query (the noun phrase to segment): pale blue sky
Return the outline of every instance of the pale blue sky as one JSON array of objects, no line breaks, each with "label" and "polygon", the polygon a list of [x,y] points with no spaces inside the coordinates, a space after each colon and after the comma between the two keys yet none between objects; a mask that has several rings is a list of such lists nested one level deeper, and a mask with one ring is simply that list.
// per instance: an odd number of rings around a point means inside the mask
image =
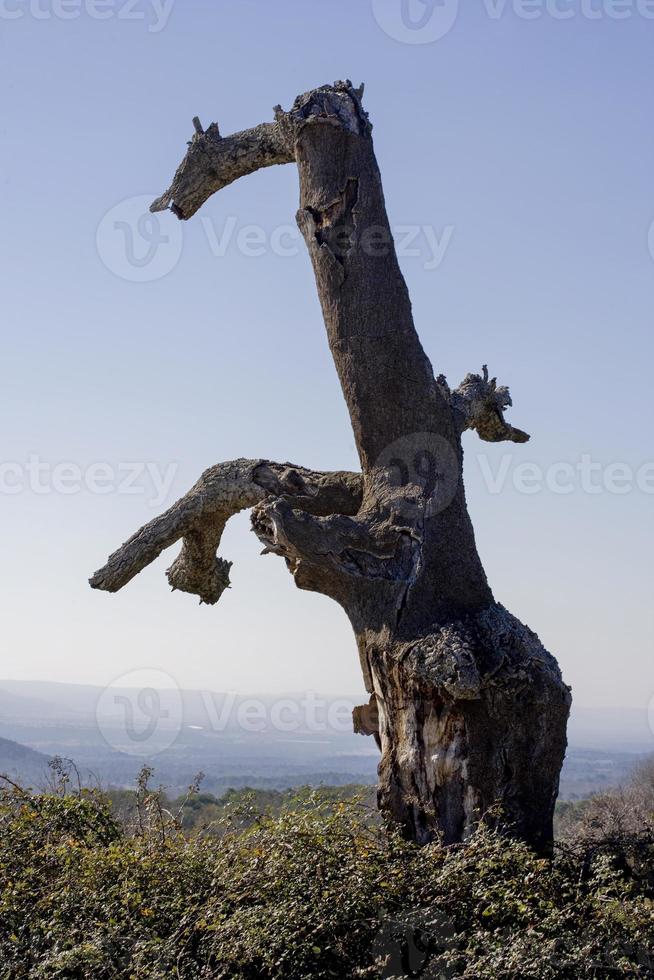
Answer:
[{"label": "pale blue sky", "polygon": [[[157,196],[167,185],[191,135],[193,115],[227,133],[271,118],[275,102],[288,106],[297,92],[342,77],[364,82],[392,226],[424,228],[401,261],[413,298],[417,326],[435,368],[455,383],[485,362],[514,393],[511,421],[533,433],[528,446],[490,446],[466,436],[466,482],[478,543],[496,597],[536,631],[558,658],[579,704],[646,706],[652,695],[652,552],[653,470],[636,472],[651,460],[654,270],[647,234],[654,216],[653,23],[627,1],[628,19],[614,20],[606,0],[592,20],[572,1],[573,18],[560,20],[543,6],[540,18],[526,21],[514,4],[463,3],[449,32],[432,43],[406,44],[384,32],[377,21],[399,25],[400,0],[368,1],[176,0],[166,18],[146,0],[128,8],[119,0],[98,21],[91,6],[70,0],[65,21],[55,0],[0,2],[0,77],[5,100],[1,129],[3,332],[2,434],[4,539],[1,575],[3,676],[103,683],[130,669],[157,666],[185,685],[247,691],[314,690],[358,692],[361,686],[354,643],[343,613],[326,599],[295,590],[281,560],[258,557],[259,547],[243,515],[228,528],[221,554],[234,560],[232,590],[212,609],[167,589],[165,556],[116,597],[90,591],[85,580],[129,534],[184,491],[207,465],[238,456],[261,456],[323,468],[355,468],[352,435],[326,342],[307,257],[290,236],[282,241],[295,255],[276,254],[269,235],[294,221],[298,179],[292,166],[257,173],[220,193],[188,224],[163,214],[159,231],[172,235],[172,271],[149,282],[128,281],[112,271],[110,208],[137,195]],[[44,464],[73,463],[85,475],[92,463],[176,465],[172,487],[157,509],[147,493],[57,493],[49,473],[39,494],[25,467],[31,456]],[[551,476],[553,463],[577,464],[585,454],[599,465],[593,481],[616,480],[610,463],[627,463],[629,492],[585,493],[578,473],[571,493],[519,492],[522,462],[534,463]],[[243,249],[243,228],[258,225],[267,243],[258,257]],[[504,485],[493,494],[489,480],[509,453]],[[432,241],[447,246],[434,269]]]}]

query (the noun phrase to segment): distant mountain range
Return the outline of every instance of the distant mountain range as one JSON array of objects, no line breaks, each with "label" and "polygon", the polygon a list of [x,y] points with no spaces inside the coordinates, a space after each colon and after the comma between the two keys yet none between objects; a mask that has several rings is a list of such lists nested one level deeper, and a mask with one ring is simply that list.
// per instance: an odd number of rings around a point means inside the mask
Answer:
[{"label": "distant mountain range", "polygon": [[[155,767],[156,778],[173,790],[183,791],[200,769],[205,773],[205,790],[215,792],[247,785],[280,789],[294,785],[374,783],[379,755],[373,739],[352,734],[350,718],[351,706],[360,699],[292,693],[281,695],[241,695],[204,691],[152,691],[51,682],[0,680],[0,771],[37,787],[45,785],[49,776],[48,761],[55,754],[75,760],[85,781],[111,786],[131,786],[144,762]],[[654,739],[645,710],[593,709],[574,706],[569,731],[570,744],[562,776],[561,795],[571,799],[625,780],[639,757],[654,753]]]},{"label": "distant mountain range", "polygon": [[[106,689],[100,686],[42,681],[0,680],[0,720],[25,724],[51,721],[77,723],[87,723],[95,720],[98,703]],[[574,705],[568,730],[571,745],[587,748],[608,749],[641,753],[654,752],[654,732],[650,727],[646,708],[594,708]],[[184,725],[215,728],[216,720],[228,730],[239,727],[236,717],[239,704],[252,699],[260,700],[270,711],[271,706],[284,700],[301,701],[306,695],[302,692],[289,692],[277,695],[255,693],[243,695],[198,690],[168,691],[159,692],[161,709],[178,711],[180,699]],[[343,695],[316,695],[319,700],[332,704],[338,700],[358,704],[360,698]],[[113,694],[133,699],[134,691],[128,688],[112,689]]]}]

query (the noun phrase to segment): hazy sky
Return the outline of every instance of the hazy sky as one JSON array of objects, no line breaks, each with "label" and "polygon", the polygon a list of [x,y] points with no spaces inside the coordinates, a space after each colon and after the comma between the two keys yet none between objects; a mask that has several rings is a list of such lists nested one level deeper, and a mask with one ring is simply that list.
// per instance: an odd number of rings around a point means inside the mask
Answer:
[{"label": "hazy sky", "polygon": [[342,611],[325,598],[296,591],[281,559],[263,557],[245,514],[231,522],[220,553],[233,560],[232,588],[214,608],[169,590],[163,573],[175,553],[167,553],[116,597],[91,591],[85,580],[127,536],[184,492],[207,465],[239,456],[266,457],[321,468],[356,468],[353,439],[326,341],[307,256],[293,227],[299,189],[293,166],[262,171],[222,191],[188,224],[164,213],[158,227],[141,220],[142,202],[162,193],[183,155],[195,115],[228,133],[272,118],[273,104],[289,106],[297,92],[343,77],[363,81],[389,210],[421,337],[436,369],[454,384],[485,361],[514,394],[510,420],[533,434],[528,446],[490,445],[466,435],[466,484],[479,547],[495,596],[535,630],[558,658],[578,704],[646,706],[654,692],[652,586],[654,483],[652,416],[654,265],[647,240],[654,213],[654,124],[652,120],[654,5],[627,0],[485,1],[425,5],[419,0],[279,0],[173,0],[172,6],[147,0],[0,0],[0,29],[3,330],[0,499],[3,514],[1,676],[104,683],[129,670],[156,666],[184,685],[247,691],[314,690],[357,693],[362,688],[353,636]]}]

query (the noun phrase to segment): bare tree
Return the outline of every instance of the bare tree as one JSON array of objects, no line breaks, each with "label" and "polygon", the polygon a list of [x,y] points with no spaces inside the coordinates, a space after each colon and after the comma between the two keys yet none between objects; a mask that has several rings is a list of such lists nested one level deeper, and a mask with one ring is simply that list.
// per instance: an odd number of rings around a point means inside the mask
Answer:
[{"label": "bare tree", "polygon": [[473,428],[484,440],[524,442],[529,436],[505,422],[504,411],[511,403],[508,390],[483,374],[469,374],[455,390],[434,372],[415,331],[408,293],[395,254],[362,91],[346,80],[299,95],[288,113],[276,106],[274,121],[222,138],[215,122],[204,132],[196,117],[194,137],[168,191],[152,204],[153,212],[169,208],[181,219],[189,219],[211,195],[242,176],[274,164],[297,163],[300,181],[298,223],[310,254],[331,351],[351,419],[362,473],[320,473],[287,463],[243,459],[210,467],[184,497],[128,540],[90,580],[93,587],[115,593],[171,544],[182,538],[182,549],[167,573],[171,587],[198,595],[203,603],[215,603],[229,583],[230,563],[215,555],[226,522],[233,513],[252,507],[252,527],[267,551],[284,557],[298,587],[331,596],[344,608],[353,626],[370,703],[354,710],[355,730],[375,736],[381,749],[378,796],[381,809],[421,843],[442,832],[446,841],[460,841],[484,817],[496,820],[500,802],[502,825],[546,852],[552,839],[552,817],[565,746],[570,697],[556,662],[533,633],[494,600],[477,552],[462,481],[462,432]]}]

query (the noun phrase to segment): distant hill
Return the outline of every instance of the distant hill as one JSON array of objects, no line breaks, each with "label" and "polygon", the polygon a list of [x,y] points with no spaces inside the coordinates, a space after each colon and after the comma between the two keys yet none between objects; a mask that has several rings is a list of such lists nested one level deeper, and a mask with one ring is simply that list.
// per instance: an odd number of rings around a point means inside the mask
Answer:
[{"label": "distant hill", "polygon": [[39,788],[45,785],[49,772],[49,766],[50,756],[32,749],[10,739],[0,738],[0,774],[5,774],[22,785],[29,783]]},{"label": "distant hill", "polygon": [[93,713],[95,704],[103,688],[86,685],[65,684],[54,682],[0,680],[0,716],[5,719],[28,721],[63,720],[75,720],[81,715],[89,715]]},{"label": "distant hill", "polygon": [[56,704],[29,694],[23,694],[11,691],[1,686],[2,682],[0,682],[0,716],[5,719],[19,720],[23,721],[34,718],[46,718],[55,714],[62,715]]}]

